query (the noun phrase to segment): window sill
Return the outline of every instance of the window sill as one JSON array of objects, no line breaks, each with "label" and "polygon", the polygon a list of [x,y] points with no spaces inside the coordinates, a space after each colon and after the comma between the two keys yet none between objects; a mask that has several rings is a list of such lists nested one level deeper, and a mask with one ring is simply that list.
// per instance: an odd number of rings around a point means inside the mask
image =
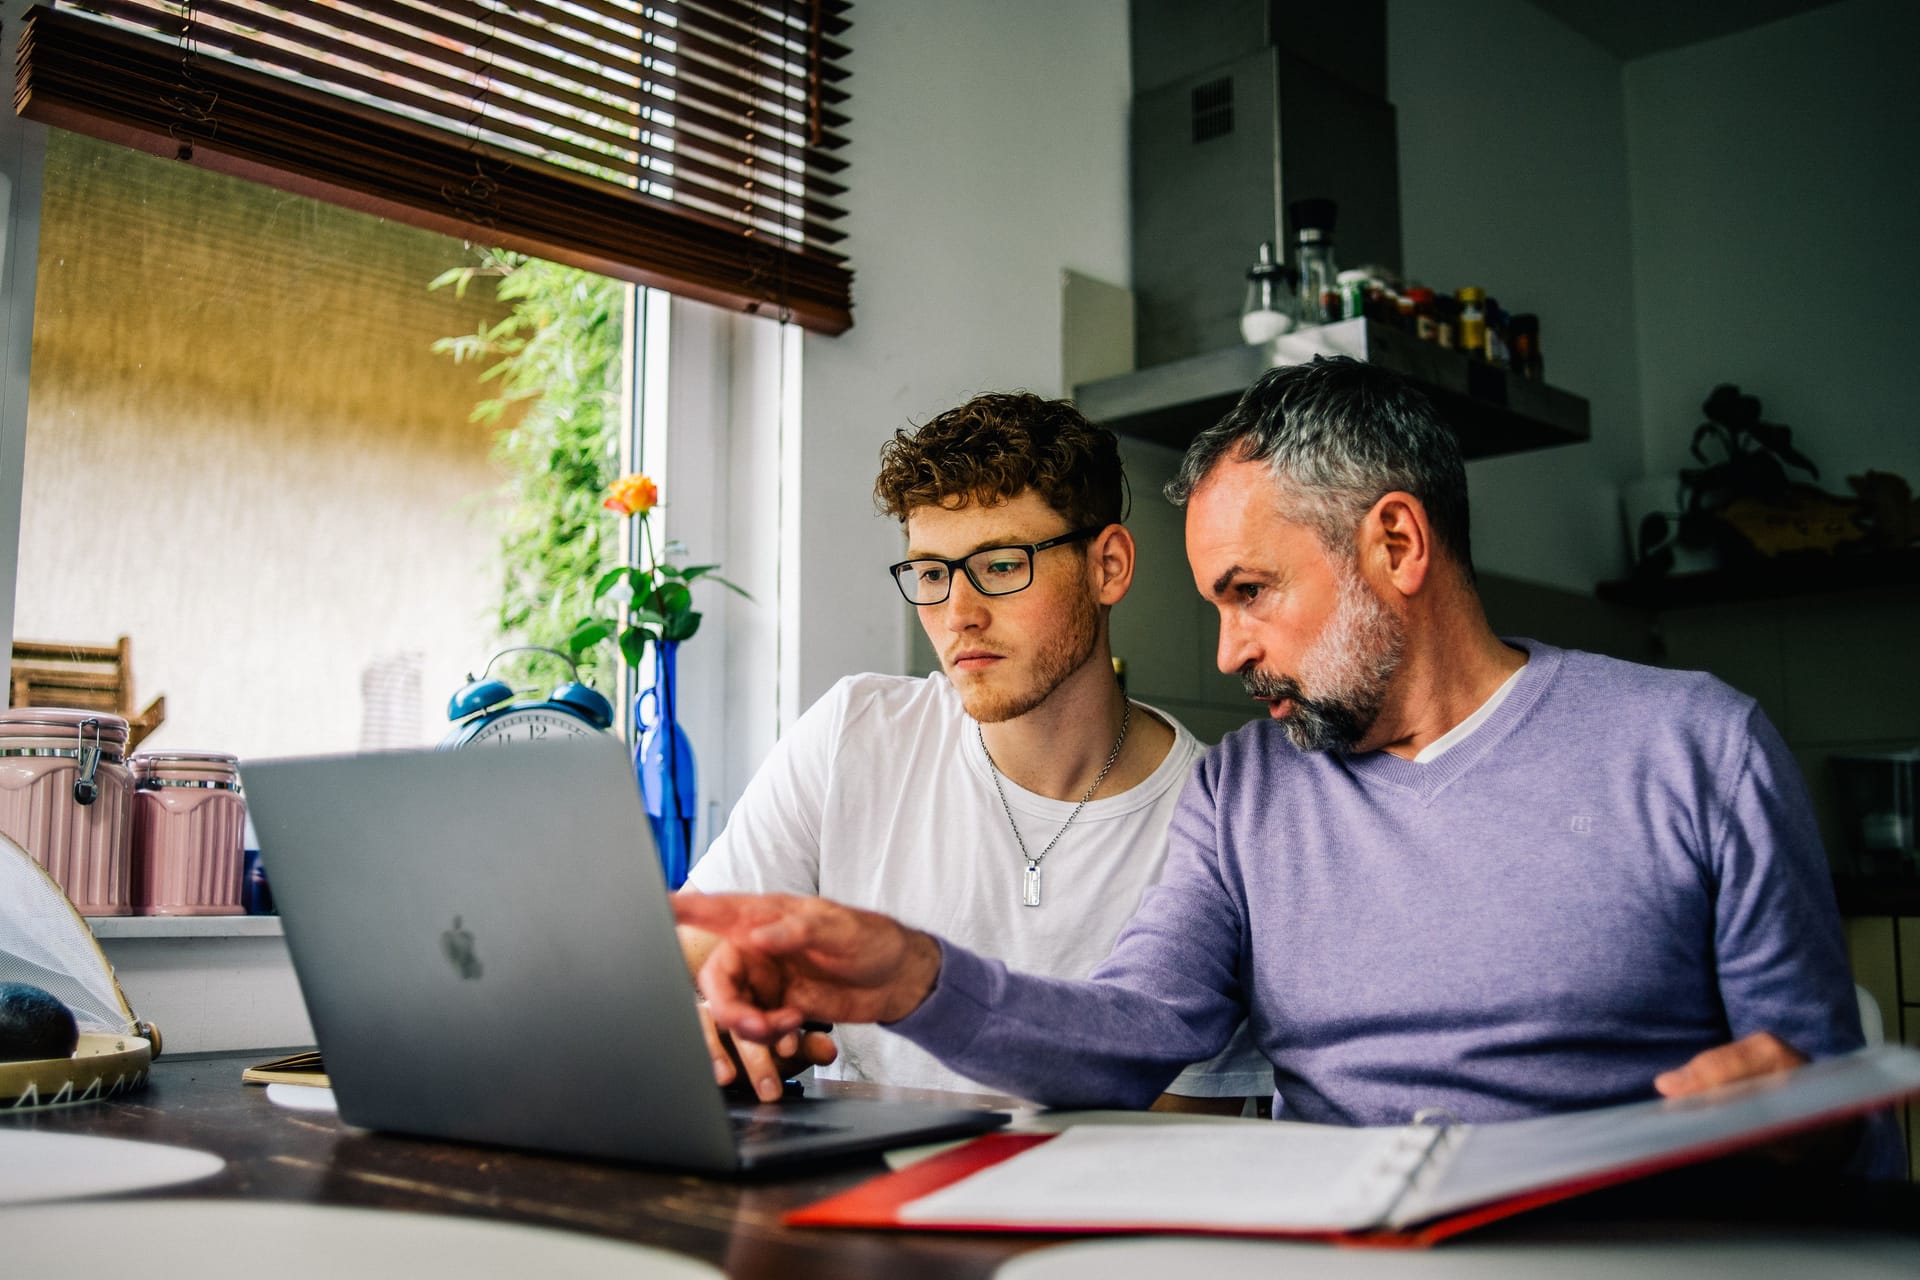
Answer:
[{"label": "window sill", "polygon": [[278,915],[238,916],[88,916],[85,920],[97,938],[105,940],[126,939],[176,939],[242,937],[282,937],[284,933],[281,919]]}]

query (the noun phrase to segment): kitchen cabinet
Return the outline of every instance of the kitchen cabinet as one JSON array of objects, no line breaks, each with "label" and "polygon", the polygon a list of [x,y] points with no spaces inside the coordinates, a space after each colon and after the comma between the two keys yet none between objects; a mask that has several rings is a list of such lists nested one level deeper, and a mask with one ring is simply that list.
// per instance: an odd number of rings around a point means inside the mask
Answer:
[{"label": "kitchen cabinet", "polygon": [[[1862,915],[1845,920],[1849,955],[1856,981],[1873,995],[1880,1007],[1887,1041],[1920,1047],[1920,915]],[[1901,1117],[1907,1144],[1910,1179],[1920,1183],[1920,1100],[1904,1106]]]}]

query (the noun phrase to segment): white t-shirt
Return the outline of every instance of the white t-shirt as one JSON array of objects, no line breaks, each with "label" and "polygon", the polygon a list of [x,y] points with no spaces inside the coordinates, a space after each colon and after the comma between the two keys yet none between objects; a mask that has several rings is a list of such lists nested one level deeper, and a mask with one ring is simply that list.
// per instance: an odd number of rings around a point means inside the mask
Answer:
[{"label": "white t-shirt", "polygon": [[[699,891],[816,894],[890,915],[1027,972],[1082,979],[1101,961],[1161,870],[1173,807],[1202,747],[1181,724],[1156,711],[1174,730],[1175,742],[1153,775],[1125,792],[1089,801],[1042,862],[1042,905],[1021,905],[1024,860],[1010,830],[973,722],[943,674],[920,679],[871,674],[846,677],[809,709],[776,746],[748,786],[725,829],[691,871],[689,886]],[[841,1055],[820,1076],[922,1088],[977,1091],[983,1087],[943,1066],[922,1049],[876,1026],[844,1025],[833,1033]],[[1271,1064],[1239,1035],[1222,1056],[1182,1074],[1172,1091],[1195,1096],[1264,1095],[1272,1090]],[[1075,805],[1027,791],[1002,775],[1006,802],[1030,851],[1045,848]]]}]

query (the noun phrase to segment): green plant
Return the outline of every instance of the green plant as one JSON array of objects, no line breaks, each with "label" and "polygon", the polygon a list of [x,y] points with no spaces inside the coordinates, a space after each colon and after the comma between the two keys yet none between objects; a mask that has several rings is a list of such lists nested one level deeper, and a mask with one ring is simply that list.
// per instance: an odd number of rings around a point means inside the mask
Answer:
[{"label": "green plant", "polygon": [[1655,576],[1666,573],[1673,566],[1675,545],[1696,550],[1715,550],[1731,561],[1750,557],[1754,551],[1745,536],[1720,516],[1731,505],[1746,498],[1769,505],[1785,505],[1794,495],[1795,483],[1787,472],[1790,467],[1817,479],[1817,466],[1792,446],[1790,428],[1762,420],[1760,399],[1741,392],[1735,384],[1719,384],[1703,404],[1704,421],[1695,429],[1690,446],[1691,457],[1704,465],[1679,471],[1678,513],[1653,512],[1643,519],[1637,533],[1637,574]]},{"label": "green plant", "polygon": [[692,608],[692,583],[704,577],[750,600],[748,592],[717,574],[718,565],[674,566],[655,554],[649,520],[651,512],[659,504],[659,489],[649,477],[637,473],[624,476],[611,486],[601,506],[637,523],[636,547],[640,563],[620,566],[600,576],[593,587],[593,600],[612,606],[612,616],[587,616],[580,619],[567,638],[567,650],[577,658],[614,636],[627,664],[639,666],[648,643],[675,643],[692,638],[698,629],[703,615]]},{"label": "green plant", "polygon": [[[462,294],[477,281],[490,281],[497,299],[512,304],[507,315],[472,334],[439,339],[433,349],[459,362],[490,361],[480,372],[480,382],[497,384],[497,393],[475,405],[471,420],[499,425],[516,405],[523,409],[516,423],[498,429],[492,456],[506,471],[500,556],[501,598],[496,620],[502,640],[565,649],[580,617],[595,606],[595,586],[618,557],[614,525],[601,508],[597,498],[618,467],[622,321],[626,285],[613,280],[509,251],[485,250],[477,264],[448,270],[432,282],[432,288],[452,286]],[[589,682],[607,670],[593,652],[585,652],[581,677]],[[509,670],[509,680],[525,680],[526,672]]]}]

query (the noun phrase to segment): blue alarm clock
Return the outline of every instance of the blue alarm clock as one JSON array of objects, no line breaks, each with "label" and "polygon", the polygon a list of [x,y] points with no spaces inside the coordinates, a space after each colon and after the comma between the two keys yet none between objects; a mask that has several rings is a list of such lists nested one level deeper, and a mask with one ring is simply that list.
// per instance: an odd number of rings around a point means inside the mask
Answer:
[{"label": "blue alarm clock", "polygon": [[[495,653],[478,679],[469,675],[467,684],[449,700],[448,718],[456,724],[440,744],[440,749],[455,749],[478,744],[508,744],[585,736],[608,730],[613,722],[613,707],[602,694],[580,681],[577,665],[563,652],[538,646],[513,646]],[[501,657],[514,652],[545,652],[561,659],[571,671],[574,679],[555,688],[544,700],[515,702],[516,692],[505,680],[488,677],[492,667]]]}]

